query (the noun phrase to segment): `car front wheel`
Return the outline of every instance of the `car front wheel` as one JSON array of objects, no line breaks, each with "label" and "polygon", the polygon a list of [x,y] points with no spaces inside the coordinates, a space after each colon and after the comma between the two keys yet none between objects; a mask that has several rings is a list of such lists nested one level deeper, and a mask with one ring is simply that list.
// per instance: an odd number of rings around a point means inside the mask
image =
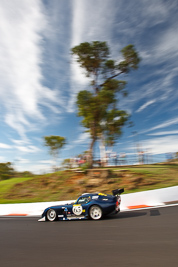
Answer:
[{"label": "car front wheel", "polygon": [[55,221],[57,216],[56,213],[57,212],[53,209],[49,209],[47,212],[47,215],[46,216],[48,221]]},{"label": "car front wheel", "polygon": [[96,220],[97,220],[101,219],[102,215],[102,210],[99,206],[95,205],[94,205],[90,208],[89,213],[89,215],[91,219]]}]

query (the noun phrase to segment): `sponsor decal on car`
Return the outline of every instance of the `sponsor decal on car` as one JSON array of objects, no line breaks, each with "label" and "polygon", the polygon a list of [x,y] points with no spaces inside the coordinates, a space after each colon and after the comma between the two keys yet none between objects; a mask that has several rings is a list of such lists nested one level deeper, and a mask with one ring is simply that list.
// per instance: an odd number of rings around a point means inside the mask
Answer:
[{"label": "sponsor decal on car", "polygon": [[77,215],[77,216],[82,214],[82,210],[83,210],[81,205],[73,205],[73,208],[72,209],[74,214]]},{"label": "sponsor decal on car", "polygon": [[92,196],[92,199],[98,199],[98,196]]}]

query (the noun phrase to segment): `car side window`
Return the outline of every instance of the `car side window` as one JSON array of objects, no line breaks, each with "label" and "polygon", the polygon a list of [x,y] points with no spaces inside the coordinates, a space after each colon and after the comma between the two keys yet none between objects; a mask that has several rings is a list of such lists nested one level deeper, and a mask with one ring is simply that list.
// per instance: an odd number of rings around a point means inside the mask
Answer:
[{"label": "car side window", "polygon": [[90,203],[91,197],[82,197],[80,198],[79,198],[77,203],[80,204],[87,204],[89,201]]}]

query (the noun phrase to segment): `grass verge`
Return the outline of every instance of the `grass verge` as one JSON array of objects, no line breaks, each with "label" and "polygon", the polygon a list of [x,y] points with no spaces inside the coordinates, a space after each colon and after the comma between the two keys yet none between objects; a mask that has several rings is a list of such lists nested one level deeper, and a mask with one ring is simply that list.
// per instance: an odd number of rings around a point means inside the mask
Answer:
[{"label": "grass verge", "polygon": [[129,193],[162,188],[178,185],[178,164],[156,164],[152,165],[124,166],[115,168],[101,169],[98,170],[104,171],[108,174],[104,177],[99,174],[94,169],[94,178],[84,173],[78,173],[74,171],[63,171],[44,175],[40,175],[24,178],[14,178],[0,182],[0,204],[9,203],[22,203],[54,201],[76,199],[81,194],[85,192],[98,192],[110,193],[114,189],[124,187],[125,193]]}]

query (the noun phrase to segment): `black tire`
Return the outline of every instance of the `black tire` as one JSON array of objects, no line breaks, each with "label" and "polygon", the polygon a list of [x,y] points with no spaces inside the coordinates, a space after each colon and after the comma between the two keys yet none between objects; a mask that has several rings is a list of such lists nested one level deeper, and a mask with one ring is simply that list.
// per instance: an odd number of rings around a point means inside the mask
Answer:
[{"label": "black tire", "polygon": [[55,221],[57,219],[57,215],[55,210],[54,209],[50,209],[47,211],[46,218],[47,220],[53,222],[51,221]]},{"label": "black tire", "polygon": [[94,205],[90,207],[89,213],[89,217],[94,220],[98,220],[102,218],[103,214],[102,210],[98,205]]}]

